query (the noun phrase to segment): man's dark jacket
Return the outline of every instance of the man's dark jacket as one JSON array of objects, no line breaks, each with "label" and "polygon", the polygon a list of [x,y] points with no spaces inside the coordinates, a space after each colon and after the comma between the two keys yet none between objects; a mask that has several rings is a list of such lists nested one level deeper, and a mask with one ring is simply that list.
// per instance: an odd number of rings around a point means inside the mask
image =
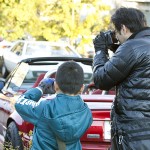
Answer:
[{"label": "man's dark jacket", "polygon": [[[133,35],[125,42],[121,45],[119,47],[113,56],[108,60],[108,59],[104,51],[100,51],[100,54],[97,54],[94,58],[93,64],[95,68],[93,76],[94,76],[94,82],[97,87],[104,90],[108,90],[115,86],[116,86],[116,96],[111,113],[112,125],[111,129],[112,133],[112,150],[120,149],[121,150],[150,150],[150,28],[146,28]],[[115,147],[117,141],[118,148]]]}]

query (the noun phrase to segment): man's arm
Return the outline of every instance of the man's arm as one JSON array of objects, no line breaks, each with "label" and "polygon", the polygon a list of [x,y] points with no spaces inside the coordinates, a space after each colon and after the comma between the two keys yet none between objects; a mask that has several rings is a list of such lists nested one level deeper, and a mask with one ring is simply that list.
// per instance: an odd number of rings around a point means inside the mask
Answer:
[{"label": "man's arm", "polygon": [[98,54],[94,57],[93,64],[93,70],[94,82],[96,86],[97,87],[104,90],[108,90],[117,85],[125,79],[129,74],[135,63],[135,59],[134,50],[126,44],[124,44],[120,46],[112,57],[108,60],[104,51],[102,50],[100,50],[99,54]]}]

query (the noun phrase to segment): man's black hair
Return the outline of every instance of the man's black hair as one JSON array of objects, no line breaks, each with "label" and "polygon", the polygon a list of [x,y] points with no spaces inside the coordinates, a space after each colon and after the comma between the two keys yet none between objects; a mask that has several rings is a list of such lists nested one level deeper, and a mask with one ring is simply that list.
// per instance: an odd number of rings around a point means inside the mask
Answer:
[{"label": "man's black hair", "polygon": [[82,67],[77,63],[73,61],[67,61],[60,65],[56,73],[56,83],[57,83],[59,87],[62,92],[68,94],[66,93],[71,94],[75,94],[79,93],[80,90],[84,82],[84,75]]},{"label": "man's black hair", "polygon": [[130,28],[130,32],[134,33],[138,31],[147,26],[147,24],[145,16],[140,10],[133,8],[128,8],[122,7],[120,8],[112,15],[111,20],[114,25],[116,30],[120,32],[120,31],[122,27],[122,25],[125,25],[129,30]]}]

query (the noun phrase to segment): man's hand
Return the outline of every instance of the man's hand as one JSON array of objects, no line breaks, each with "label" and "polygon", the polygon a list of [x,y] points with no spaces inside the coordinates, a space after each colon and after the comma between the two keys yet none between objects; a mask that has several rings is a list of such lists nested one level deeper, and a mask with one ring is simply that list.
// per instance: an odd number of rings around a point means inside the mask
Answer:
[{"label": "man's hand", "polygon": [[101,33],[97,35],[93,41],[94,46],[95,50],[95,53],[101,50],[106,51],[107,51],[107,45],[104,32],[99,32]]},{"label": "man's hand", "polygon": [[109,49],[114,52],[116,51],[116,50],[120,45],[119,46],[118,41],[115,35],[115,32],[110,30],[109,30],[105,32],[100,32],[93,41],[94,46],[95,50],[95,53],[99,52],[97,51],[101,51],[103,50],[107,55],[108,53],[108,49]]},{"label": "man's hand", "polygon": [[38,88],[40,88],[43,92],[43,94],[54,94],[55,92],[54,87],[54,83],[55,79],[53,78],[44,78],[46,79],[42,79],[38,86]]}]

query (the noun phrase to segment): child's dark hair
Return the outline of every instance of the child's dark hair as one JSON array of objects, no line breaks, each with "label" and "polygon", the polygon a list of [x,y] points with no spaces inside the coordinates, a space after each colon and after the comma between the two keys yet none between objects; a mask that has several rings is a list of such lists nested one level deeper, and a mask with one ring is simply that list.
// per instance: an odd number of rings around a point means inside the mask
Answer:
[{"label": "child's dark hair", "polygon": [[82,67],[77,63],[73,61],[68,61],[60,65],[56,73],[56,82],[58,85],[60,89],[63,93],[70,94],[74,94],[74,95],[78,94],[84,82],[84,75]]}]

